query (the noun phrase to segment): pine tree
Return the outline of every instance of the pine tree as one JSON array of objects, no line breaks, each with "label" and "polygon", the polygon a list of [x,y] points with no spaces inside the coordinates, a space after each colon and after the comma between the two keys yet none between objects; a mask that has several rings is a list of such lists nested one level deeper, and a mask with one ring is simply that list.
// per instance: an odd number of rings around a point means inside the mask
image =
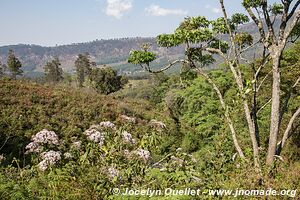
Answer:
[{"label": "pine tree", "polygon": [[55,58],[55,59],[49,62],[47,62],[44,68],[45,70],[45,77],[46,81],[52,82],[53,83],[57,83],[63,80],[63,71],[61,67],[60,68],[61,64],[58,58]]},{"label": "pine tree", "polygon": [[10,49],[8,53],[7,66],[13,78],[16,79],[17,75],[22,75],[23,71],[21,69],[22,65],[18,58],[15,56],[13,51],[11,50]]},{"label": "pine tree", "polygon": [[79,87],[82,87],[85,80],[85,77],[90,75],[91,71],[92,62],[91,64],[89,56],[86,52],[86,54],[79,54],[77,60],[76,58],[75,64],[77,79]]}]

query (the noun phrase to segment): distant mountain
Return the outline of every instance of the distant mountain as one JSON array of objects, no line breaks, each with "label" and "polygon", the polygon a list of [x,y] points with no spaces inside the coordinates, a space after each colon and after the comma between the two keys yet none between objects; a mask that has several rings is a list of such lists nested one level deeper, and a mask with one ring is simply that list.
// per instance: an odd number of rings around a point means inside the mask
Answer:
[{"label": "distant mountain", "polygon": [[[177,58],[182,58],[184,55],[184,48],[180,46],[173,48],[162,48],[157,46],[155,38],[124,38],[122,39],[96,40],[91,42],[57,46],[53,47],[44,47],[36,45],[25,45],[23,44],[6,46],[0,47],[0,60],[3,64],[6,62],[8,50],[10,49],[14,50],[15,54],[22,62],[24,71],[27,76],[34,76],[43,74],[44,69],[43,68],[46,62],[51,60],[55,56],[59,57],[64,71],[72,73],[74,72],[74,63],[78,54],[83,53],[89,53],[93,61],[100,65],[108,65],[118,70],[120,74],[138,75],[144,72],[139,66],[135,66],[127,63],[128,56],[131,50],[135,49],[139,49],[141,44],[146,43],[152,44],[152,50],[158,55],[158,59],[153,64],[153,68],[158,68],[168,63],[169,60],[173,60]],[[249,23],[244,25],[240,29],[240,31],[247,32],[253,35],[256,42],[259,37],[258,31],[255,23]],[[257,52],[257,46],[256,48],[252,48],[247,51],[246,57],[253,59],[255,55],[256,58],[260,56],[262,52]],[[214,68],[224,61],[217,58],[215,63],[208,68]],[[275,24],[275,30],[279,27],[278,20]],[[228,36],[224,35],[221,38],[228,40]]]},{"label": "distant mountain", "polygon": [[152,50],[160,56],[155,65],[158,66],[165,64],[170,59],[181,57],[183,55],[184,49],[181,47],[167,49],[158,47],[156,44],[155,38],[124,38],[122,39],[100,40],[85,43],[81,43],[51,47],[44,47],[36,45],[25,45],[23,44],[6,46],[0,47],[0,61],[5,64],[7,57],[8,49],[12,49],[23,64],[23,69],[27,75],[32,76],[37,74],[41,74],[44,70],[43,68],[46,62],[51,60],[55,56],[59,57],[62,64],[62,68],[67,72],[74,72],[74,63],[78,54],[83,53],[90,53],[91,59],[99,65],[108,65],[113,67],[123,74],[133,74],[138,73],[142,70],[140,68],[127,63],[128,56],[131,50],[135,49],[139,49],[141,44],[146,43],[152,44]]}]

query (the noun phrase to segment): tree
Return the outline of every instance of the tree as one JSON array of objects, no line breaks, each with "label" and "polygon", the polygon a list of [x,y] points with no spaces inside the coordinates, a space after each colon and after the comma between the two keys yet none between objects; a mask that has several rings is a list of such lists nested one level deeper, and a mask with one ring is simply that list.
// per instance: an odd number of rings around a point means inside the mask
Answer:
[{"label": "tree", "polygon": [[55,83],[57,83],[63,80],[63,71],[61,67],[60,68],[61,64],[58,58],[56,58],[51,61],[46,63],[45,68],[44,66],[45,74],[45,79],[50,82]]},{"label": "tree", "polygon": [[91,82],[92,80],[93,86],[99,93],[106,94],[106,95],[117,91],[121,89],[128,81],[124,76],[118,76],[116,71],[109,67],[104,67],[106,68],[96,68],[92,69],[90,77]]},{"label": "tree", "polygon": [[77,79],[79,87],[82,87],[85,80],[85,77],[91,73],[91,66],[94,64],[92,63],[91,62],[88,54],[79,54],[75,62],[75,66],[76,70]]},{"label": "tree", "polygon": [[[268,151],[266,161],[268,165],[272,164],[275,158],[279,131],[282,124],[281,123],[282,118],[280,104],[281,100],[280,96],[281,80],[280,68],[282,57],[283,52],[285,48],[289,38],[294,35],[293,30],[298,30],[298,23],[300,16],[300,11],[298,8],[300,1],[298,0],[283,0],[281,4],[276,3],[272,5],[270,11],[269,8],[268,1],[260,0],[253,2],[248,0],[244,0],[243,5],[252,19],[255,23],[259,30],[260,36],[260,42],[263,44],[264,52],[267,50],[269,53],[269,55],[264,55],[264,59],[269,56],[271,57],[272,67],[273,80],[272,91],[272,104],[270,120],[270,131]],[[280,27],[277,32],[274,26],[276,18],[280,14]],[[296,117],[299,115],[300,107],[295,113]],[[295,83],[297,87],[300,78],[300,76]],[[263,13],[264,19],[261,18],[260,13]],[[257,14],[254,14],[253,10],[257,10]],[[268,28],[265,31],[264,27]]]},{"label": "tree", "polygon": [[[237,133],[228,107],[218,86],[214,81],[206,72],[203,67],[215,61],[213,55],[220,56],[233,75],[238,91],[236,95],[240,97],[241,104],[243,108],[245,119],[250,138],[252,143],[253,157],[254,164],[259,171],[260,167],[261,135],[258,119],[258,113],[259,107],[257,99],[259,90],[263,87],[266,79],[261,77],[261,72],[269,63],[273,66],[271,73],[273,74],[272,95],[270,102],[272,102],[270,118],[269,142],[266,160],[266,164],[271,165],[274,161],[276,152],[279,129],[282,125],[282,116],[288,110],[284,108],[280,109],[280,104],[281,100],[280,91],[281,84],[280,63],[282,59],[282,54],[290,37],[297,35],[298,27],[298,21],[300,17],[300,11],[298,8],[300,1],[286,0],[271,5],[265,0],[259,0],[253,1],[247,0],[243,0],[242,3],[258,30],[260,37],[256,40],[250,33],[241,31],[240,26],[250,21],[249,17],[245,14],[239,13],[233,14],[229,19],[223,0],[219,0],[223,16],[213,21],[209,21],[204,17],[187,17],[180,25],[173,34],[165,34],[157,36],[157,41],[159,46],[168,48],[180,45],[185,45],[185,58],[180,60],[175,60],[160,70],[154,71],[149,67],[151,62],[156,59],[156,55],[150,51],[149,45],[144,45],[141,50],[131,52],[128,61],[131,63],[139,65],[148,72],[154,73],[158,73],[166,70],[178,63],[182,63],[186,64],[209,82],[217,94],[227,123],[229,127],[236,150],[241,158],[246,158],[238,140]],[[260,53],[261,58],[259,62],[251,61],[246,58],[245,54],[248,50],[253,48]],[[253,77],[249,80],[244,75],[245,68],[243,63],[246,63],[248,67],[252,70]],[[285,132],[290,130],[291,125],[300,113],[300,108],[298,108],[293,115]],[[280,27],[276,34],[275,23],[279,20]],[[296,87],[299,82],[300,76],[291,87]],[[224,34],[229,36],[228,40],[223,39]]]},{"label": "tree", "polygon": [[16,79],[17,75],[22,75],[23,71],[21,69],[22,65],[18,58],[15,56],[13,50],[9,50],[8,54],[7,65],[8,68],[13,78]]},{"label": "tree", "polygon": [[1,62],[0,60],[0,78],[4,76],[4,68],[2,63]]}]

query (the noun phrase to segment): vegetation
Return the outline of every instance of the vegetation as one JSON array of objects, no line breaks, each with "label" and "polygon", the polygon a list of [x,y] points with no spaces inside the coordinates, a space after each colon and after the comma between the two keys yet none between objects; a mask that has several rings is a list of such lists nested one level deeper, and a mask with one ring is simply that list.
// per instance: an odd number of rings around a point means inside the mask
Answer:
[{"label": "vegetation", "polygon": [[13,78],[16,79],[17,75],[22,75],[23,71],[20,69],[22,66],[22,65],[18,58],[16,57],[15,56],[13,51],[11,50],[9,50],[8,55],[7,62],[7,66]]},{"label": "vegetation", "polygon": [[[274,164],[275,156],[279,156],[285,140],[290,134],[293,123],[300,113],[300,107],[294,111],[289,120],[289,124],[285,129],[282,139],[278,141],[278,136],[282,123],[283,115],[287,110],[285,105],[288,104],[289,98],[281,105],[280,86],[281,75],[279,70],[283,52],[293,31],[297,29],[300,13],[295,14],[298,4],[294,5],[295,9],[289,10],[290,6],[293,6],[291,0],[282,4],[276,4],[272,5],[269,11],[268,1],[243,1],[243,5],[251,18],[259,30],[260,38],[255,42],[250,33],[239,31],[239,26],[250,21],[247,15],[239,13],[234,14],[230,19],[228,17],[223,0],[220,0],[220,5],[224,16],[214,21],[210,21],[203,17],[188,17],[183,21],[173,34],[164,34],[157,37],[159,45],[163,47],[172,47],[184,44],[186,47],[186,58],[181,60],[177,60],[171,63],[164,68],[158,71],[153,71],[150,67],[150,62],[156,59],[156,54],[149,52],[149,45],[143,46],[141,51],[132,51],[128,60],[131,63],[141,65],[142,68],[152,73],[158,73],[166,70],[178,63],[183,63],[187,64],[209,82],[217,94],[227,123],[230,128],[233,142],[237,152],[243,160],[245,156],[237,136],[237,131],[233,122],[231,114],[228,110],[228,106],[220,89],[213,79],[202,68],[214,61],[214,54],[218,55],[222,58],[234,77],[234,81],[238,89],[234,95],[240,97],[239,101],[242,104],[249,133],[252,143],[253,159],[256,169],[260,172],[261,166],[260,154],[261,142],[261,133],[268,130],[261,130],[259,125],[258,110],[259,93],[260,86],[264,86],[262,81],[261,70],[265,68],[268,63],[272,65],[273,80],[272,91],[269,137],[267,139],[269,142],[266,161],[267,166]],[[262,43],[261,51],[263,56],[258,62],[244,58],[244,54],[249,48]],[[274,21],[279,14],[284,16],[280,22],[280,27],[277,33],[275,32]],[[243,70],[243,61],[252,71],[251,78],[244,76],[246,70]],[[293,84],[288,87],[292,88],[296,87],[300,79],[299,75],[297,74]],[[229,43],[218,36],[221,34],[229,34]],[[260,16],[259,12],[264,13],[265,17],[263,20]],[[253,13],[253,9],[258,11],[258,17]],[[274,18],[272,22],[270,15]],[[264,28],[264,23],[266,27],[266,31]]]},{"label": "vegetation", "polygon": [[90,75],[92,70],[91,68],[92,64],[89,58],[89,55],[87,54],[85,55],[79,54],[78,57],[75,62],[76,73],[78,84],[79,87],[83,87],[83,84],[85,80],[86,76]]},{"label": "vegetation", "polygon": [[90,80],[92,83],[93,88],[97,89],[95,90],[102,94],[106,94],[106,95],[117,91],[121,89],[127,82],[127,79],[123,76],[121,76],[117,75],[117,72],[111,68],[107,67],[103,68],[96,68],[92,69],[90,76]]},{"label": "vegetation", "polygon": [[0,77],[3,77],[4,75],[4,67],[0,61]]},{"label": "vegetation", "polygon": [[61,67],[60,66],[61,64],[58,58],[56,58],[51,61],[46,63],[44,70],[45,70],[45,77],[46,81],[53,83],[57,83],[63,80],[63,71]]}]

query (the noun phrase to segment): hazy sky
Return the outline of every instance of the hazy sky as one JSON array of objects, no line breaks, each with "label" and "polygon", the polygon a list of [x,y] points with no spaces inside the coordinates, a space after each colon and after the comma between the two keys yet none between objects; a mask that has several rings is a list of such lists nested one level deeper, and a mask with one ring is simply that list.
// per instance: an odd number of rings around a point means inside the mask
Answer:
[{"label": "hazy sky", "polygon": [[[49,46],[91,41],[97,39],[104,39],[111,38],[155,36],[162,33],[169,33],[175,29],[185,16],[205,15],[210,19],[220,16],[220,12],[218,0],[0,0],[0,45],[17,44],[35,44]],[[239,0],[226,0],[226,5],[229,12],[241,12],[243,9]]]}]

